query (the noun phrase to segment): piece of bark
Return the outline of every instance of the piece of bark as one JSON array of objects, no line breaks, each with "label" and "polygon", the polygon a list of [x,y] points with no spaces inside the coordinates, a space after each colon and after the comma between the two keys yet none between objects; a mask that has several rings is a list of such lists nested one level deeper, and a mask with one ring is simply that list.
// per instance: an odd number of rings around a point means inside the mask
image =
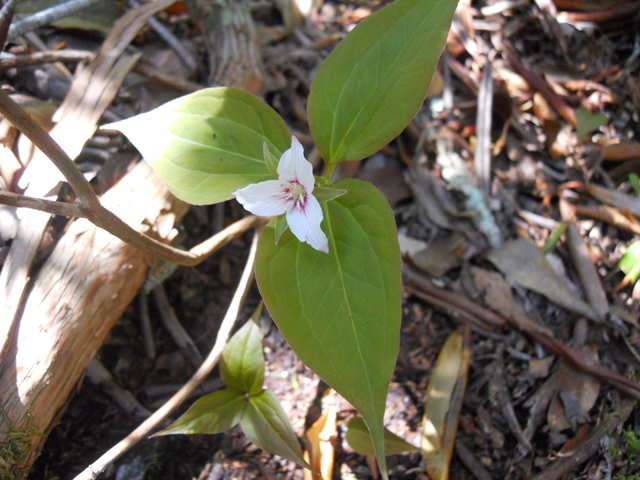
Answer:
[{"label": "piece of bark", "polygon": [[264,68],[257,43],[255,30],[248,2],[241,0],[186,0],[186,4],[191,15],[196,22],[204,37],[208,53],[210,72],[208,79],[208,86],[232,86],[246,90],[256,95],[262,95],[264,88]]},{"label": "piece of bark", "polygon": [[[0,416],[0,432],[18,429],[29,434],[29,445],[17,464],[10,464],[8,458],[3,458],[14,477],[20,479],[20,471],[29,469],[38,454],[68,397],[112,327],[145,281],[150,257],[85,220],[77,220],[71,224],[38,274],[25,304],[17,335],[13,338],[0,371],[0,397],[5,415]],[[188,206],[172,197],[148,165],[142,162],[102,198],[102,204],[139,231],[167,214],[176,221],[187,212]],[[2,442],[12,442],[12,437],[5,437]],[[167,237],[172,229],[162,229]]]},{"label": "piece of bark", "polygon": [[[94,60],[77,74],[63,103],[54,115],[54,120],[60,122],[51,130],[51,135],[73,160],[78,156],[87,140],[93,135],[99,120],[113,99],[126,75],[139,58],[141,53],[119,56],[143,26],[150,15],[169,4],[172,0],[163,0],[129,12],[116,23]],[[0,316],[3,320],[0,324],[0,362],[2,361],[10,339],[18,321],[20,308],[28,280],[29,269],[51,216],[45,213],[24,209],[19,211],[20,226],[0,274]],[[26,185],[25,195],[37,197],[46,197],[63,177],[44,154],[37,150],[20,180],[21,185]]]}]

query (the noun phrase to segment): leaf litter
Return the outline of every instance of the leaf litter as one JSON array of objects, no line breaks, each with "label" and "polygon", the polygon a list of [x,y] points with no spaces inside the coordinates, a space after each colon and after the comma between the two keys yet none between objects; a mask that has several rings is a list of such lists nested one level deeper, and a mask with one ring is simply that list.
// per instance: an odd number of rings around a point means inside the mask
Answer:
[{"label": "leaf litter", "polygon": [[[614,291],[628,273],[617,266],[640,232],[638,202],[629,173],[638,172],[640,126],[637,120],[640,60],[634,49],[629,2],[621,0],[579,11],[575,2],[461,2],[441,63],[442,95],[429,98],[409,128],[383,151],[394,163],[366,159],[345,174],[386,184],[401,234],[421,246],[408,260],[428,274],[406,282],[401,350],[388,399],[385,426],[411,444],[419,443],[430,383],[447,339],[458,325],[472,322],[468,384],[458,411],[449,411],[459,427],[444,440],[450,478],[599,478],[637,475],[639,466],[630,460],[634,444],[619,432],[633,430],[640,419],[627,398],[634,395],[640,344],[637,324],[640,289],[633,281]],[[382,6],[380,2],[351,3],[313,1],[310,16],[299,14],[299,2],[254,2],[252,15],[260,36],[269,29],[270,39],[259,39],[266,97],[314,158],[304,109],[313,73],[340,37],[357,22]],[[107,477],[130,465],[147,464],[147,478],[303,477],[302,470],[250,445],[237,429],[218,436],[159,438],[138,447],[122,459]],[[69,478],[137,425],[135,421],[91,383],[85,381],[52,434],[30,478],[45,478],[47,472]],[[220,257],[215,257],[194,269],[180,269],[164,283],[169,303],[202,354],[211,346],[224,303],[241,268],[248,242],[240,238]],[[194,368],[167,334],[157,329],[157,356],[151,361],[141,352],[137,309],[130,306],[99,354],[104,365],[123,388],[148,407],[157,401],[150,388],[182,383]],[[261,324],[267,361],[264,384],[278,397],[299,436],[318,406],[324,386],[290,351],[270,319],[263,315]],[[112,122],[182,94],[171,88],[181,81],[205,87],[209,66],[199,57],[201,70],[190,77],[185,69],[173,69],[169,78],[130,75],[106,114]],[[376,477],[371,465],[344,442],[347,426],[356,413],[343,399],[336,399],[333,476]],[[210,230],[240,217],[240,209],[230,203],[221,208],[194,207],[183,222],[187,245],[207,237]],[[202,45],[202,36],[186,10],[166,11],[157,17],[183,44]],[[444,478],[425,465],[419,453],[404,453],[388,459],[393,478]],[[84,36],[60,26],[36,32],[49,48],[93,50]],[[133,154],[113,135],[95,136],[80,156],[80,164],[94,162],[96,150],[131,158]],[[155,62],[172,48],[145,29],[134,46]],[[444,151],[454,153],[468,183],[453,186],[444,165],[435,161]],[[15,188],[20,165],[13,156],[1,156],[0,174],[8,188]],[[565,273],[551,267],[541,250],[562,221],[571,226],[553,242],[553,253]],[[597,279],[611,312],[589,298],[588,287]],[[33,55],[33,46],[14,43],[9,52],[17,56]],[[576,261],[577,255],[593,265],[587,285]],[[574,207],[570,220],[559,208],[559,196]],[[78,20],[67,24],[79,29],[106,30]],[[7,73],[4,82],[20,90],[22,86]],[[477,100],[490,87],[493,103]],[[44,91],[30,91],[36,99],[49,100]],[[486,79],[487,64],[493,68],[493,86]],[[42,65],[40,74],[52,79],[56,75]],[[249,303],[254,308],[259,298],[254,290]],[[585,17],[596,28],[582,30]],[[482,160],[474,168],[475,149]]]}]

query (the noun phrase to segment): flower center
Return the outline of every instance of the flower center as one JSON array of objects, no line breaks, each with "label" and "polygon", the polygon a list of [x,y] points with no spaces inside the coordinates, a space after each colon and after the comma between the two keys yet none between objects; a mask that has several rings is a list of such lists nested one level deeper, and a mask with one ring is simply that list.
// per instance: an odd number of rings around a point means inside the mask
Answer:
[{"label": "flower center", "polygon": [[300,184],[296,182],[290,182],[290,194],[295,202],[299,202],[304,205],[305,191],[304,187]]}]

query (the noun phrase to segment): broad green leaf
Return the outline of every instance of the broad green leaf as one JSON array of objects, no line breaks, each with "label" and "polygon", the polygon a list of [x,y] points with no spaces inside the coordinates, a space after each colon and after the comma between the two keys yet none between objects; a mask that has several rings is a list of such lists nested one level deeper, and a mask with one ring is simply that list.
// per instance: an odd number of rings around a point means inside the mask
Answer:
[{"label": "broad green leaf", "polygon": [[198,205],[218,203],[232,198],[233,192],[248,185],[273,178],[266,166],[263,154],[263,143],[267,143],[269,150],[279,157],[291,144],[291,137],[281,117],[272,109],[250,93],[237,89],[222,87],[201,90],[172,101],[152,111],[105,127],[118,130],[125,134],[152,167],[169,190],[177,197],[189,203]]},{"label": "broad green leaf", "polygon": [[445,342],[438,356],[428,387],[428,393],[423,420],[423,428],[421,445],[429,477],[433,480],[448,480],[449,464],[452,456],[456,433],[465,390],[470,359],[470,329],[467,325],[462,332],[455,330]]},{"label": "broad green leaf", "polygon": [[256,267],[256,278],[267,308],[286,339],[302,361],[359,410],[369,428],[382,472],[386,475],[383,438],[383,416],[387,391],[398,353],[401,306],[400,254],[393,214],[384,196],[372,184],[352,179],[339,181],[333,187],[346,190],[347,194],[321,205],[324,213],[322,229],[328,236],[329,254],[318,252],[305,243],[300,243],[289,230],[283,234],[278,245],[274,245],[272,229],[266,228],[261,237]]},{"label": "broad green leaf", "polygon": [[211,434],[220,433],[233,427],[242,419],[247,403],[243,393],[232,389],[226,389],[209,394],[201,398],[192,405],[186,413],[179,418],[170,426],[154,435],[159,436],[173,434]]},{"label": "broad green leaf", "polygon": [[[363,455],[375,455],[370,435],[362,417],[353,417],[348,424],[348,430],[346,434],[346,440],[353,450]],[[393,455],[411,451],[416,451],[421,449],[409,443],[391,432],[385,428],[384,433],[385,455]]]},{"label": "broad green leaf", "polygon": [[445,43],[457,0],[396,0],[395,2],[364,20],[338,45],[322,64],[312,82],[308,105],[309,124],[316,144],[323,157],[329,165],[344,160],[359,160],[374,153],[398,135],[415,116],[426,96],[432,76]]},{"label": "broad green leaf", "polygon": [[244,326],[235,333],[224,348],[220,364],[220,373],[225,384],[229,387],[251,395],[259,394],[262,390],[265,376],[265,363],[258,321],[262,308],[262,303],[252,317]]},{"label": "broad green leaf", "polygon": [[629,277],[632,282],[635,282],[640,275],[640,241],[636,241],[629,246],[619,262],[619,268]]},{"label": "broad green leaf", "polygon": [[306,468],[310,468],[304,459],[296,436],[282,407],[274,394],[268,390],[263,390],[260,394],[251,397],[240,423],[245,433],[254,444],[266,451],[280,456],[296,463]]}]

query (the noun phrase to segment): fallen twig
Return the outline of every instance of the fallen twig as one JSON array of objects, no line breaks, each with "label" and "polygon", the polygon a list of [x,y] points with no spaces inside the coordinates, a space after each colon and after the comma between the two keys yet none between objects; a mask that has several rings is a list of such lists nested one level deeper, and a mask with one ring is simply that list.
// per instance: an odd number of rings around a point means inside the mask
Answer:
[{"label": "fallen twig", "polygon": [[70,0],[70,1],[45,9],[23,20],[14,23],[9,29],[7,37],[7,41],[11,41],[17,37],[26,33],[31,32],[40,27],[54,22],[61,19],[72,15],[100,1],[101,0]]},{"label": "fallen twig", "polygon": [[87,368],[86,375],[90,382],[104,390],[116,403],[120,407],[129,414],[136,415],[145,418],[151,416],[151,412],[144,407],[133,395],[130,391],[124,389],[115,383],[109,371],[94,357]]},{"label": "fallen twig", "polygon": [[629,400],[623,400],[617,410],[604,418],[596,428],[569,453],[560,458],[544,470],[531,478],[530,480],[556,480],[560,478],[595,455],[601,449],[601,442],[605,436],[610,435],[620,426],[624,423],[634,409],[636,402]]},{"label": "fallen twig", "polygon": [[161,321],[177,345],[184,356],[194,367],[198,368],[202,363],[203,359],[194,342],[179,321],[174,312],[167,298],[164,288],[162,284],[152,289],[152,294],[158,308]]}]

